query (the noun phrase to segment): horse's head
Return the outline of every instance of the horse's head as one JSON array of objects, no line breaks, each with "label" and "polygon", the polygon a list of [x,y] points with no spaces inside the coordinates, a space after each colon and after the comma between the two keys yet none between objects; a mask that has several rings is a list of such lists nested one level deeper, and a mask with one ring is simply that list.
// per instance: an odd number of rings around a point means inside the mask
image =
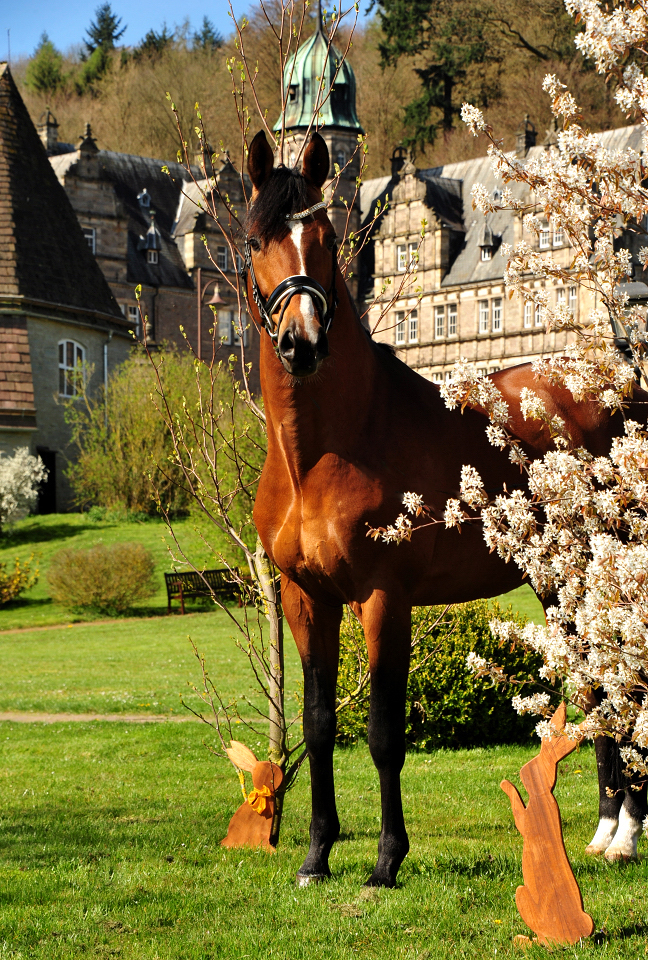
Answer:
[{"label": "horse's head", "polygon": [[258,312],[257,320],[269,332],[282,365],[293,376],[303,378],[314,374],[328,354],[328,331],[336,306],[336,235],[323,206],[321,188],[328,176],[329,155],[325,140],[315,132],[304,153],[302,173],[283,167],[273,168],[274,156],[262,130],[254,138],[249,150],[248,169],[253,186],[252,203],[247,222],[246,257],[248,272],[248,293]]}]

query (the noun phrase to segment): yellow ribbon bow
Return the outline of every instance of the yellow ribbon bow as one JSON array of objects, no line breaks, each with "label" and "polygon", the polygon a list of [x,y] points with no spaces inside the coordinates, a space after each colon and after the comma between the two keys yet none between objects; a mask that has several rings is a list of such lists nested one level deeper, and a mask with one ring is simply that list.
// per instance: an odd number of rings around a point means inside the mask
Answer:
[{"label": "yellow ribbon bow", "polygon": [[269,798],[272,794],[269,788],[265,784],[259,789],[254,789],[248,794],[247,801],[258,814],[263,814],[266,808],[267,802],[266,798]]}]

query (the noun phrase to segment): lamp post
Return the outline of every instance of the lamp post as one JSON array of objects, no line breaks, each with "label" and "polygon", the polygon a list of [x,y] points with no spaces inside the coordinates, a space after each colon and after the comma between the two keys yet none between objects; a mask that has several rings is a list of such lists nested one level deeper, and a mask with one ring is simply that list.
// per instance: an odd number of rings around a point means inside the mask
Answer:
[{"label": "lamp post", "polygon": [[214,294],[208,304],[217,308],[226,305],[227,301],[221,297],[219,289],[219,278],[213,278],[207,281],[203,287],[202,280],[202,268],[198,267],[197,272],[197,282],[196,286],[197,292],[197,356],[200,361],[202,358],[202,315],[203,297],[208,288],[211,284],[215,284]]}]

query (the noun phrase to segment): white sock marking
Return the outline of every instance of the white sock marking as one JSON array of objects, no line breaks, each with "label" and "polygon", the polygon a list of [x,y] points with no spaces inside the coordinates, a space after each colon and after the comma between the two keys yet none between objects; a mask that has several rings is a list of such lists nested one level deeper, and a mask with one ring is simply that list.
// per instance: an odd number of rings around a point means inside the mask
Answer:
[{"label": "white sock marking", "polygon": [[618,827],[612,843],[606,850],[605,857],[610,860],[627,859],[636,859],[638,840],[642,832],[642,822],[635,819],[628,813],[625,802],[620,811]]},{"label": "white sock marking", "polygon": [[586,852],[592,854],[601,854],[605,852],[612,842],[615,836],[619,820],[610,818],[601,818],[598,825],[596,832],[592,840],[586,849]]}]

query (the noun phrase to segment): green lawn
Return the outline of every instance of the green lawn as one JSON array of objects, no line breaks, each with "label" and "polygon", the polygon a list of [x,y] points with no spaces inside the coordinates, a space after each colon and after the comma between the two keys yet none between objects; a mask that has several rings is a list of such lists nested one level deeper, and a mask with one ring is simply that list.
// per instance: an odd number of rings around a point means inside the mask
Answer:
[{"label": "green lawn", "polygon": [[[404,807],[412,846],[395,889],[375,891],[362,888],[375,860],[379,817],[378,781],[365,746],[337,750],[335,762],[342,836],[331,858],[333,879],[317,888],[295,889],[294,875],[307,849],[309,800],[306,769],[288,797],[279,851],[275,854],[221,849],[218,844],[241,797],[232,767],[211,758],[202,743],[206,732],[199,724],[139,726],[100,723],[43,725],[0,725],[0,903],[0,957],[51,960],[96,956],[138,960],[236,960],[248,957],[315,960],[515,957],[512,937],[527,932],[515,909],[514,891],[521,878],[521,839],[514,828],[507,800],[498,785],[503,776],[513,778],[533,751],[527,747],[408,755],[403,774]],[[563,762],[557,790],[567,845],[585,900],[599,931],[596,938],[563,953],[569,957],[636,958],[645,955],[648,914],[645,895],[648,863],[621,867],[583,858],[582,851],[593,830],[596,807],[595,763],[591,748]],[[536,947],[529,956],[549,957],[549,952]]]},{"label": "green lawn", "polygon": [[[40,570],[40,582],[16,602],[0,608],[0,631],[18,628],[97,620],[97,614],[72,612],[50,600],[46,574],[53,556],[62,548],[73,547],[87,548],[98,543],[109,545],[116,542],[132,541],[142,543],[152,551],[156,561],[158,590],[153,598],[136,604],[133,612],[140,617],[166,613],[167,602],[163,573],[172,569],[172,554],[178,553],[163,521],[153,519],[143,522],[104,520],[92,521],[87,514],[59,514],[27,518],[5,531],[0,539],[0,562],[11,563],[16,555],[25,560],[33,553]],[[198,528],[195,521],[188,519],[175,522],[174,528],[180,544],[197,566],[218,564],[202,537],[206,530]],[[512,603],[514,607],[537,622],[544,622],[541,607],[530,586],[526,585],[500,598],[505,604]],[[200,604],[193,600],[189,609],[200,609]]]},{"label": "green lawn", "polygon": [[[0,631],[15,628],[92,620],[97,618],[96,613],[72,613],[50,599],[46,574],[53,556],[61,549],[71,547],[87,548],[100,543],[108,545],[118,542],[140,542],[151,550],[156,562],[157,592],[151,599],[137,603],[134,612],[140,616],[166,613],[167,599],[163,573],[173,569],[172,557],[177,551],[164,523],[158,518],[141,522],[106,520],[92,521],[87,514],[55,514],[46,516],[29,517],[3,532],[0,542],[0,562],[12,563],[15,556],[26,559],[33,554],[41,572],[38,584],[17,601],[0,609]],[[218,563],[204,541],[195,520],[186,519],[175,522],[174,529],[181,546],[198,566],[213,566]],[[200,609],[199,604],[191,609]]]}]

